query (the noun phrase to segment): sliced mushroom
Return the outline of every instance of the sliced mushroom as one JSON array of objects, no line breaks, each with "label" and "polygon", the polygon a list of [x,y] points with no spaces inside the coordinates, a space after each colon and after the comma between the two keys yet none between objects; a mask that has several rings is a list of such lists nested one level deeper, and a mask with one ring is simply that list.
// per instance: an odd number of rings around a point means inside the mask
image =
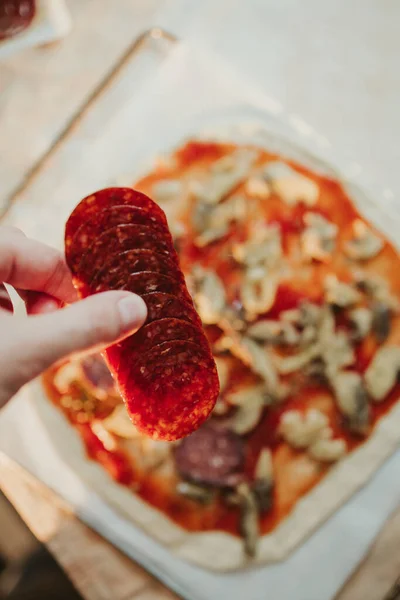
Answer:
[{"label": "sliced mushroom", "polygon": [[102,422],[105,429],[121,438],[130,439],[135,439],[141,437],[141,435],[130,420],[125,406],[122,404],[117,406],[111,414],[106,418]]},{"label": "sliced mushroom", "polygon": [[312,361],[320,355],[321,349],[320,345],[316,343],[296,354],[288,356],[282,357],[277,357],[276,362],[276,367],[279,373],[283,375],[293,373],[302,369]]},{"label": "sliced mushroom", "polygon": [[198,266],[193,270],[196,292],[195,290],[194,299],[200,316],[204,324],[213,324],[218,323],[224,310],[226,302],[225,289],[223,283],[216,273],[210,270],[204,269]]},{"label": "sliced mushroom", "polygon": [[378,342],[378,343],[382,343],[386,340],[389,335],[391,327],[391,322],[392,312],[390,307],[386,303],[382,302],[375,302],[372,307],[372,330]]},{"label": "sliced mushroom", "polygon": [[353,285],[339,281],[336,275],[330,274],[325,279],[325,298],[328,303],[340,308],[344,308],[352,306],[361,300],[361,295]]},{"label": "sliced mushroom", "polygon": [[397,381],[400,370],[400,347],[396,346],[385,346],[378,349],[367,369],[364,377],[367,391],[374,402],[382,402],[393,388]]},{"label": "sliced mushroom", "polygon": [[308,454],[315,460],[322,462],[331,463],[339,460],[347,453],[347,445],[344,439],[319,439],[311,445],[308,450]]},{"label": "sliced mushroom", "polygon": [[210,504],[215,496],[215,490],[198,485],[190,482],[185,481],[181,481],[177,484],[176,489],[179,494],[197,502],[203,504]]},{"label": "sliced mushroom", "polygon": [[246,200],[244,196],[236,195],[224,202],[215,206],[205,204],[198,202],[193,212],[192,221],[195,228],[198,233],[195,239],[196,246],[203,247],[225,236],[229,231],[231,223],[242,221],[245,217],[247,209]]},{"label": "sliced mushroom", "polygon": [[249,267],[254,267],[258,265],[263,265],[264,267],[273,268],[277,266],[282,256],[282,245],[281,232],[279,227],[275,225],[267,225],[263,223],[257,226],[250,234],[249,240],[246,243],[233,245],[232,252],[236,261]]},{"label": "sliced mushroom", "polygon": [[251,368],[253,372],[260,376],[263,380],[265,382],[267,391],[274,396],[278,395],[279,385],[279,377],[271,356],[267,349],[262,347],[254,341],[248,338],[243,338],[242,344],[249,353],[251,357]]},{"label": "sliced mushroom", "polygon": [[354,341],[361,341],[370,333],[372,324],[373,316],[372,312],[369,308],[363,307],[357,307],[359,308],[352,309],[349,313],[349,317],[350,323],[352,327],[352,333]]},{"label": "sliced mushroom", "polygon": [[279,284],[279,276],[275,273],[268,273],[262,269],[256,272],[254,269],[248,269],[242,281],[241,296],[241,301],[245,310],[247,320],[252,321],[259,315],[265,313],[271,309],[275,301]]},{"label": "sliced mushroom", "polygon": [[340,411],[345,418],[350,430],[359,433],[366,433],[370,422],[370,409],[367,395],[361,375],[354,371],[341,371],[332,378],[331,384],[334,392],[337,405]]},{"label": "sliced mushroom", "polygon": [[269,197],[271,193],[271,190],[267,182],[261,177],[253,176],[248,179],[245,185],[245,192],[250,196],[258,199],[263,200]]},{"label": "sliced mushroom", "polygon": [[300,339],[300,335],[296,328],[289,322],[265,319],[252,324],[247,330],[247,335],[258,341],[281,345],[296,345]]},{"label": "sliced mushroom", "polygon": [[181,197],[183,190],[183,185],[181,181],[174,179],[167,179],[163,180],[160,180],[153,184],[152,189],[152,195],[154,199],[157,203],[161,204],[172,201]]},{"label": "sliced mushroom", "polygon": [[321,433],[329,424],[328,418],[320,411],[312,409],[305,414],[300,413],[299,411],[293,410],[284,413],[279,426],[279,433],[289,445],[296,449],[302,449],[307,448],[319,438]]},{"label": "sliced mushroom", "polygon": [[337,235],[338,229],[337,225],[333,224],[321,215],[317,213],[309,212],[304,217],[306,227],[301,236],[302,249],[306,258],[322,261],[328,260],[335,247],[335,240]]},{"label": "sliced mushroom", "polygon": [[343,331],[339,331],[332,335],[331,339],[324,344],[322,350],[321,355],[324,362],[327,376],[332,377],[336,372],[345,367],[353,365],[356,357],[354,351],[347,334]]},{"label": "sliced mushroom", "polygon": [[240,517],[239,524],[240,532],[244,540],[244,547],[246,555],[253,558],[255,556],[260,535],[259,520],[259,512],[257,500],[255,495],[247,483],[242,483],[237,486],[236,490],[240,503]]},{"label": "sliced mushroom", "polygon": [[348,257],[354,260],[358,260],[362,261],[371,259],[378,255],[384,246],[383,240],[379,237],[361,220],[358,219],[354,221],[353,226],[354,238],[346,244],[344,250]]},{"label": "sliced mushroom", "polygon": [[256,498],[260,512],[267,512],[271,508],[273,499],[272,492],[273,494],[274,479],[272,459],[272,452],[267,448],[263,448],[256,463],[253,482],[251,488]]},{"label": "sliced mushroom", "polygon": [[232,192],[249,174],[253,164],[257,157],[257,153],[249,150],[245,152],[239,151],[214,163],[213,168],[210,175],[206,181],[193,181],[191,187],[193,194],[197,200],[206,204],[216,205]]},{"label": "sliced mushroom", "polygon": [[365,293],[374,301],[384,303],[390,308],[392,312],[398,312],[400,307],[398,298],[394,296],[391,292],[387,281],[376,275],[372,276],[361,271],[357,270],[354,274],[355,283],[360,290]]},{"label": "sliced mushroom", "polygon": [[313,206],[317,203],[319,196],[319,186],[311,179],[301,174],[286,164],[281,162],[270,162],[264,170],[264,174],[272,189],[286,203],[290,206],[294,206],[300,202],[302,202],[308,206]]},{"label": "sliced mushroom", "polygon": [[239,406],[230,424],[230,429],[239,435],[246,435],[255,429],[255,428],[260,422],[263,414],[264,406],[265,406],[262,398],[256,396],[252,396],[247,403]]}]

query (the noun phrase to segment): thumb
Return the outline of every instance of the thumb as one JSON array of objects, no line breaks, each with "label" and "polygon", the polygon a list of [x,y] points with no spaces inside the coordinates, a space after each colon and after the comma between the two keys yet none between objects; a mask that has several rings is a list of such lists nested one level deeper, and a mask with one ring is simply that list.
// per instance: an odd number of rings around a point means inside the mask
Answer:
[{"label": "thumb", "polygon": [[0,346],[0,371],[6,379],[6,388],[11,391],[9,397],[15,393],[19,388],[58,360],[75,352],[107,346],[135,331],[144,323],[147,315],[146,303],[138,296],[129,292],[112,291],[95,295],[63,309],[51,313],[19,319],[9,316],[2,318],[2,329],[5,323],[6,332],[4,348]]}]

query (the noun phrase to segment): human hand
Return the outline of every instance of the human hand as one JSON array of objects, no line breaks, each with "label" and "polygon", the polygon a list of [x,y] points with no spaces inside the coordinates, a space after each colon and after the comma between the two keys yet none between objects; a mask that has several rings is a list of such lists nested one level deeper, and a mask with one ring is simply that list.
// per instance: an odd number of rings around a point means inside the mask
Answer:
[{"label": "human hand", "polygon": [[[138,295],[122,291],[111,291],[95,295],[65,308],[60,307],[76,302],[77,298],[69,270],[62,256],[58,251],[39,242],[27,238],[20,230],[9,227],[0,227],[0,408],[4,405],[21,387],[51,365],[67,355],[88,349],[105,347],[138,329],[146,319],[147,309],[143,300]],[[13,286],[25,303],[28,317],[13,315],[13,305],[4,283]]]}]

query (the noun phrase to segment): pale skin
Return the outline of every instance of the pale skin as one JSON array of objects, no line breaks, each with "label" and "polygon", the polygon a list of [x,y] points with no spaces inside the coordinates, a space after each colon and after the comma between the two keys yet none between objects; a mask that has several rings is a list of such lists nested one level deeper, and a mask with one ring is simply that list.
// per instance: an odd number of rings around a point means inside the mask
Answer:
[{"label": "pale skin", "polygon": [[[65,357],[88,350],[98,350],[136,331],[145,321],[147,314],[146,305],[140,297],[129,292],[119,291],[109,291],[78,301],[70,273],[61,253],[46,245],[26,237],[22,231],[11,227],[0,227],[0,408],[13,397],[22,386],[53,364]],[[25,303],[27,315],[14,315],[12,302],[4,284],[13,287]]]}]

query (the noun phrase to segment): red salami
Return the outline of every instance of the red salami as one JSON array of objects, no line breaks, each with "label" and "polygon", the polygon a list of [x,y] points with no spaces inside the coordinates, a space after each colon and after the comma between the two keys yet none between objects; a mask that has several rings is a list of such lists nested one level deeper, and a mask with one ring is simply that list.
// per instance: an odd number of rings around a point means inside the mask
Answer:
[{"label": "red salami", "polygon": [[96,216],[102,211],[113,207],[127,204],[131,206],[139,207],[148,213],[150,218],[154,219],[160,224],[167,224],[165,215],[161,208],[145,195],[130,188],[107,188],[99,191],[84,198],[78,205],[70,216],[66,225],[65,234],[65,243],[67,248],[71,245],[71,241],[77,231],[82,224],[90,220],[96,220]]},{"label": "red salami", "polygon": [[127,205],[119,205],[105,209],[94,215],[94,218],[83,223],[78,229],[72,238],[66,239],[66,253],[67,261],[72,272],[75,273],[81,259],[82,255],[92,243],[94,239],[100,235],[100,233],[119,225],[125,225],[129,224],[140,225],[151,225],[154,229],[163,233],[168,231],[167,226],[164,222],[159,222],[156,218],[151,216],[148,211],[142,207]]},{"label": "red salami", "polygon": [[114,257],[104,265],[104,267],[98,272],[88,286],[95,292],[98,291],[97,286],[110,289],[123,278],[126,272],[132,273],[143,271],[151,271],[156,272],[184,281],[182,274],[176,262],[170,256],[156,253],[148,249],[132,249],[124,252]]},{"label": "red salami", "polygon": [[128,359],[119,365],[120,373],[118,381],[131,418],[136,427],[154,439],[175,440],[187,435],[199,427],[208,417],[216,401],[219,391],[218,377],[214,361],[210,351],[190,341],[171,341],[159,345],[140,356],[132,365]]},{"label": "red salami", "polygon": [[149,249],[155,252],[165,254],[168,256],[174,256],[175,252],[171,241],[166,235],[161,239],[154,230],[150,226],[138,225],[120,225],[104,232],[92,243],[83,256],[74,274],[78,277],[86,281],[90,281],[103,266],[105,258],[111,256],[115,256],[125,251],[132,249]]},{"label": "red salami", "polygon": [[155,292],[147,293],[142,296],[144,301],[146,302],[148,312],[147,323],[149,323],[155,320],[164,318],[173,317],[189,321],[201,326],[201,321],[191,301],[190,302],[167,293]]},{"label": "red salami", "polygon": [[16,35],[26,29],[31,23],[35,14],[36,8],[36,4],[35,0],[0,0],[0,40],[6,38]]},{"label": "red salami", "polygon": [[[186,285],[163,213],[160,208],[145,196],[132,190],[112,188],[92,195],[81,202],[72,214],[66,226],[67,259],[74,274],[74,282],[81,296],[112,289],[128,290],[143,296],[148,308],[147,323],[140,331],[106,350],[105,355],[126,404],[132,420],[139,429],[155,439],[175,440],[191,433],[206,420],[212,410],[219,392],[218,376],[210,348]],[[127,221],[104,230],[111,221],[127,216]],[[120,204],[127,204],[133,211],[127,212]],[[132,220],[140,213],[140,223]]]},{"label": "red salami", "polygon": [[[119,348],[120,355],[119,359],[123,364],[127,358],[132,363],[135,359],[135,355],[139,359],[141,355],[149,350],[166,342],[187,340],[208,348],[208,344],[203,333],[199,327],[181,319],[171,318],[165,318],[149,323],[143,327],[136,333],[120,343]],[[124,380],[120,379],[120,383],[124,384]]]},{"label": "red salami", "polygon": [[243,474],[244,464],[244,449],[243,442],[240,436],[231,431],[210,425],[205,425],[182,441],[176,449],[175,456],[177,468],[182,477],[195,482],[223,487],[236,484],[239,476]]}]

